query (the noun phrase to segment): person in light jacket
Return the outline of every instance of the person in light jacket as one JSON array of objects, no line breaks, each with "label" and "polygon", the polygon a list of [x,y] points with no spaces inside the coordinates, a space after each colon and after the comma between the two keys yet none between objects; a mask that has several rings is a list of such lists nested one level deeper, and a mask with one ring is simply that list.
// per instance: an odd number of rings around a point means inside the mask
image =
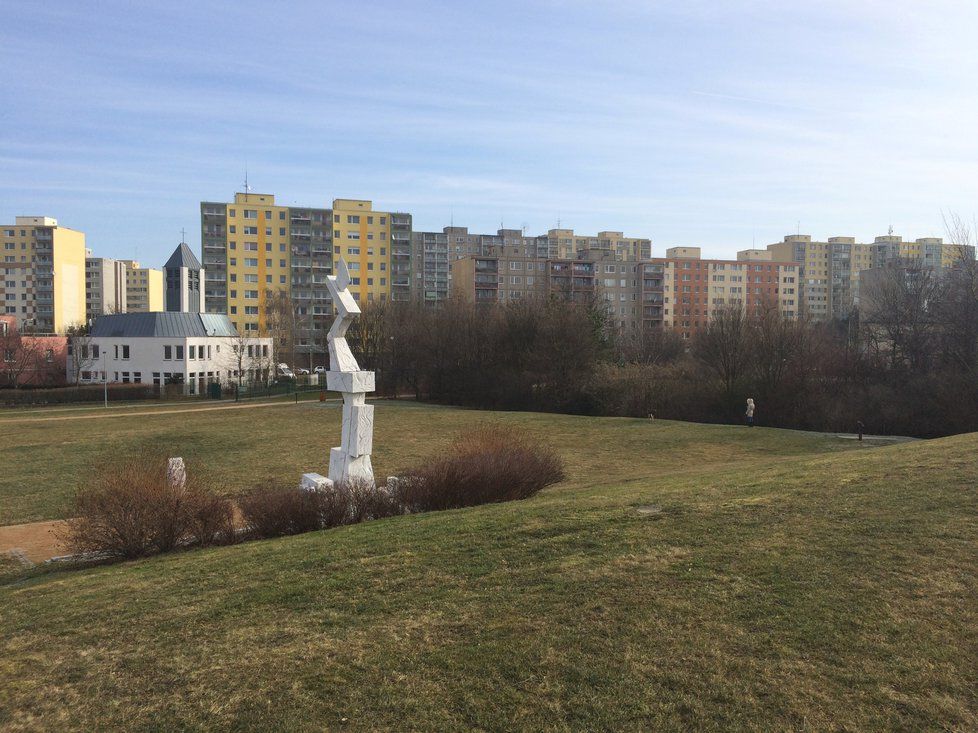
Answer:
[{"label": "person in light jacket", "polygon": [[746,408],[746,420],[749,427],[754,427],[754,418],[755,404],[753,398],[748,398]]}]

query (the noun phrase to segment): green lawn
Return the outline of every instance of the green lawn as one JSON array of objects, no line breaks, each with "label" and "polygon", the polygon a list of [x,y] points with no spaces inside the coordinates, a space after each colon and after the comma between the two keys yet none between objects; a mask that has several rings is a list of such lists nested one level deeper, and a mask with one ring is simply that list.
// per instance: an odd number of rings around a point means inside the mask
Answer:
[{"label": "green lawn", "polygon": [[[777,430],[528,414],[492,414],[382,403],[377,414],[377,464],[383,472],[419,458],[473,420],[496,419],[533,428],[562,449],[569,467],[569,480],[523,502],[391,519],[291,538],[181,554],[107,567],[46,575],[0,587],[0,729],[467,730],[740,730],[978,729],[978,441],[973,435],[871,449],[829,438]],[[18,497],[10,517],[57,516],[56,503],[17,488],[53,474],[51,464],[92,465],[85,452],[176,442],[181,451],[229,473],[228,487],[267,474],[291,476],[322,465],[338,430],[338,410],[299,405],[208,414],[19,426],[14,455],[46,454],[0,481],[0,498]],[[662,511],[643,515],[635,509],[648,504]],[[43,448],[44,435],[64,447]]]}]

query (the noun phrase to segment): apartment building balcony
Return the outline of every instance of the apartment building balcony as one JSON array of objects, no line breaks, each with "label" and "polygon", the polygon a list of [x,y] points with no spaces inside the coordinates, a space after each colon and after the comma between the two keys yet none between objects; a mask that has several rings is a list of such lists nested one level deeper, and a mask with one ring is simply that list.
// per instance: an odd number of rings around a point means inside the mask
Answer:
[{"label": "apartment building balcony", "polygon": [[330,257],[332,256],[332,246],[317,246],[313,245],[310,251],[312,255],[326,255]]},{"label": "apartment building balcony", "polygon": [[659,294],[651,293],[645,293],[643,296],[642,302],[648,304],[656,304],[660,305],[664,303],[664,299],[663,295]]},{"label": "apartment building balcony", "polygon": [[398,277],[391,279],[391,285],[394,287],[410,287],[410,277]]},{"label": "apartment building balcony", "polygon": [[476,272],[498,272],[498,260],[476,260],[475,267]]},{"label": "apartment building balcony", "polygon": [[226,245],[224,241],[210,241],[204,240],[203,247],[205,251],[218,252],[216,251],[225,252],[226,250]]},{"label": "apartment building balcony", "polygon": [[664,283],[662,279],[643,279],[643,290],[662,290],[664,286]]},{"label": "apartment building balcony", "polygon": [[205,237],[222,237],[226,236],[226,228],[222,226],[213,226],[211,227],[206,227],[202,229],[202,235]]},{"label": "apartment building balcony", "polygon": [[498,298],[498,291],[495,289],[487,289],[477,288],[475,291],[475,299],[477,302],[482,301],[496,301]]},{"label": "apartment building balcony", "polygon": [[318,262],[313,262],[311,266],[312,269],[318,269],[322,270],[331,271],[332,269],[331,264],[324,263]]},{"label": "apartment building balcony", "polygon": [[226,210],[222,207],[220,208],[204,208],[202,211],[202,216],[209,218],[213,218],[217,217],[221,218],[225,218]]},{"label": "apartment building balcony", "polygon": [[290,222],[307,223],[311,223],[311,215],[307,212],[290,212]]}]

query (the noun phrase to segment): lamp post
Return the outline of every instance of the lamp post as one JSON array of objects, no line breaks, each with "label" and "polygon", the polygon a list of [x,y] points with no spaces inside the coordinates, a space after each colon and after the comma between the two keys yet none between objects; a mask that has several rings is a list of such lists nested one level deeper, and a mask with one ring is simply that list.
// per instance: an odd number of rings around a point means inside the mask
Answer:
[{"label": "lamp post", "polygon": [[103,362],[103,376],[104,398],[104,407],[107,408],[108,406],[107,385],[108,383],[107,377],[106,352],[103,348],[102,354]]}]

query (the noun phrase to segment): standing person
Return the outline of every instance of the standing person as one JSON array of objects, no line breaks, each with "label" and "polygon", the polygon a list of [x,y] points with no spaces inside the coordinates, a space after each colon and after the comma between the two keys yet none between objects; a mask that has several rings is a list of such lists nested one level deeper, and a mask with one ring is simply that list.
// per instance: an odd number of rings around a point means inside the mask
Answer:
[{"label": "standing person", "polygon": [[753,398],[748,398],[746,408],[746,420],[749,427],[754,427],[754,416],[755,406]]}]

